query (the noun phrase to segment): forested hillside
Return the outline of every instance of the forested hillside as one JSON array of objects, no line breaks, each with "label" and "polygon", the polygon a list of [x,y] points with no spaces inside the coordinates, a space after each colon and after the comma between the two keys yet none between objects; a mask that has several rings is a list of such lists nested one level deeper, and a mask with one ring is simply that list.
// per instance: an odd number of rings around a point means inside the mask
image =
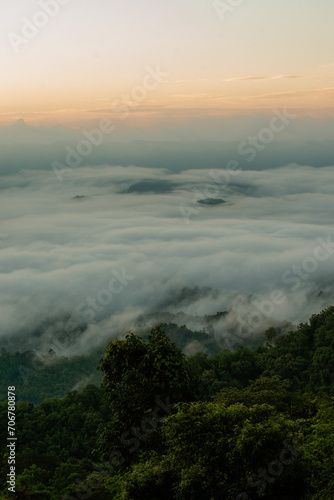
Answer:
[{"label": "forested hillside", "polygon": [[[70,358],[58,354],[52,349],[45,353],[40,353],[33,350],[12,353],[3,347],[0,352],[0,372],[2,384],[0,388],[0,402],[7,399],[7,387],[14,384],[17,388],[17,397],[21,400],[32,402],[36,404],[41,403],[44,399],[57,396],[64,397],[68,391],[75,389],[81,390],[87,385],[91,384],[100,385],[103,376],[95,370],[103,353],[103,349],[97,349],[88,355],[77,356]],[[162,324],[164,331],[181,351],[192,342],[197,342],[200,348],[212,355],[218,353],[223,342],[219,342],[204,331],[193,331],[185,326],[179,326],[172,322]],[[144,324],[138,328],[141,338],[147,339],[151,329]],[[169,320],[174,320],[174,315],[165,313]],[[210,324],[211,317],[206,317],[208,324]],[[215,316],[219,317],[226,313],[219,313]]]},{"label": "forested hillside", "polygon": [[[17,401],[17,473],[16,494],[8,494],[4,478],[8,472],[6,437],[7,403],[1,403],[2,483],[2,498],[30,499],[155,500],[214,500],[218,499],[329,500],[334,499],[334,390],[334,306],[311,317],[308,323],[299,325],[297,330],[282,336],[272,328],[265,333],[265,342],[254,351],[242,346],[232,353],[226,349],[212,356],[200,353],[187,357],[173,344],[161,325],[157,325],[146,339],[131,333],[123,340],[115,339],[109,342],[99,365],[99,374],[104,378],[101,386],[90,384],[81,391],[71,391],[63,398],[46,399],[38,405],[21,400]],[[92,360],[87,359],[87,369]]]}]

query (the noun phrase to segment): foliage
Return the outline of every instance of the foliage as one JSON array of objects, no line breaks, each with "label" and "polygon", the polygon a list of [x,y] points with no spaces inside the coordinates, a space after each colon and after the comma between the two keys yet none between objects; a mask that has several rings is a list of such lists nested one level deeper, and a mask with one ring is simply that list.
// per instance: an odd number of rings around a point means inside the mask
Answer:
[{"label": "foliage", "polygon": [[84,379],[86,382],[82,388],[90,383],[98,385],[101,381],[101,377],[96,372],[95,368],[99,358],[99,355],[83,356],[78,356],[71,359],[63,357],[58,357],[51,349],[46,356],[37,355],[35,351],[30,351],[11,353],[2,347],[0,358],[0,375],[2,383],[0,390],[0,401],[6,400],[7,396],[6,390],[9,385],[14,385],[17,389],[17,397],[22,400],[29,401],[39,405],[45,398],[60,397],[64,397],[69,390],[78,385],[82,385],[81,383]]},{"label": "foliage", "polygon": [[[245,499],[326,500],[334,499],[334,403],[333,392],[334,370],[334,306],[311,317],[309,323],[299,325],[298,329],[285,335],[271,329],[265,334],[263,346],[253,350],[241,346],[232,353],[226,349],[210,357],[202,352],[186,358],[157,325],[146,340],[131,333],[123,340],[112,340],[99,367],[105,374],[101,388],[90,384],[82,392],[70,391],[63,397],[47,397],[39,405],[20,399],[16,402],[16,414],[18,443],[16,459],[16,494],[8,494],[5,479],[8,472],[7,425],[7,403],[0,403],[0,436],[2,445],[0,467],[2,498],[44,500],[91,498],[95,500],[196,500]],[[7,365],[11,377],[12,355],[3,350],[0,362],[3,376]],[[57,376],[59,359],[49,364],[46,380],[50,383]],[[40,396],[36,392],[37,384],[33,392],[38,401],[46,392],[44,385],[40,385]],[[159,415],[152,429],[148,430],[148,421],[152,424],[154,415]],[[15,363],[20,355],[26,363],[29,356],[16,353]],[[18,382],[18,394],[25,392],[22,383]],[[102,463],[94,450],[99,449],[104,459]],[[67,386],[63,379],[57,388]],[[130,452],[129,442],[136,444]]]},{"label": "foliage", "polygon": [[[100,426],[99,449],[103,457],[107,457],[113,449],[119,450],[128,455],[126,437],[132,430],[132,439],[138,437],[133,430],[143,426],[144,419],[149,419],[153,428],[158,425],[153,416],[158,413],[155,411],[160,402],[168,401],[172,404],[179,401],[190,399],[190,378],[185,357],[181,352],[169,339],[161,329],[161,324],[154,328],[146,341],[132,333],[128,334],[125,340],[113,340],[107,345],[105,357],[101,361],[100,370],[104,372],[103,383],[105,390],[106,397],[110,405],[111,419],[107,426]],[[150,444],[156,435],[153,431],[154,436],[149,439]]]}]

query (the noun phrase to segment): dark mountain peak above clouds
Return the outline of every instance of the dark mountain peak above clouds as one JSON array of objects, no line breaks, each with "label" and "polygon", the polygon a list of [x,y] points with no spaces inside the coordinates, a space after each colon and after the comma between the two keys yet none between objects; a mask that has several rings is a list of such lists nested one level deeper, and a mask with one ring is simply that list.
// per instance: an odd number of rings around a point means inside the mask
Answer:
[{"label": "dark mountain peak above clouds", "polygon": [[123,194],[136,193],[155,193],[159,194],[168,193],[172,191],[177,185],[170,181],[158,179],[145,179],[147,180],[140,181],[132,185],[128,188],[120,192]]},{"label": "dark mountain peak above clouds", "polygon": [[214,198],[206,198],[198,200],[198,203],[203,205],[210,206],[218,205],[226,203],[226,201],[222,199]]}]

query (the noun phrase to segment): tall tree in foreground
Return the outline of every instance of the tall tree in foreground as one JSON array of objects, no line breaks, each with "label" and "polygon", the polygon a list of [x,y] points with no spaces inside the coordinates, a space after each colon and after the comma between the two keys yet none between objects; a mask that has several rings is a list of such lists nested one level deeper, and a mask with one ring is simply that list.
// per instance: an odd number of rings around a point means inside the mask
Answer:
[{"label": "tall tree in foreground", "polygon": [[147,342],[131,332],[127,335],[125,340],[114,339],[108,343],[104,357],[101,361],[98,369],[104,372],[103,383],[105,394],[110,405],[110,422],[105,426],[99,428],[98,451],[104,459],[109,458],[112,453],[117,457],[117,466],[129,458],[130,454],[135,452],[139,449],[144,450],[148,442],[153,446],[156,430],[159,426],[159,421],[169,416],[172,412],[172,405],[180,401],[187,401],[191,400],[190,379],[186,359],[182,353],[170,340],[161,329],[159,324],[151,331]]}]

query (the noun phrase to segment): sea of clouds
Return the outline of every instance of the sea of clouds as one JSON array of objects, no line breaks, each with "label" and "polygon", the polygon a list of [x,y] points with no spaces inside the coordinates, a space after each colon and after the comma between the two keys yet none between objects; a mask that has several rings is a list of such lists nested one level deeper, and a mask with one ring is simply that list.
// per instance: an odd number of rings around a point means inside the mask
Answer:
[{"label": "sea of clouds", "polygon": [[[111,337],[119,336],[136,327],[138,317],[155,311],[184,312],[194,317],[224,311],[229,313],[215,328],[215,335],[220,338],[232,331],[242,339],[247,325],[255,336],[271,325],[286,320],[295,325],[332,303],[334,298],[332,285],[334,253],[333,208],[334,181],[331,142],[273,142],[250,163],[238,153],[238,142],[160,142],[156,141],[106,142],[80,165],[67,172],[60,182],[51,167],[53,161],[63,161],[66,145],[75,146],[80,134],[56,129],[52,132],[36,130],[21,123],[14,129],[0,131],[2,150],[0,162],[0,344],[19,350],[27,348],[47,349],[52,336],[66,334],[66,353],[70,355],[86,353],[107,341]],[[240,168],[227,178],[223,174],[227,160],[239,160]],[[197,203],[206,198],[224,200],[221,204],[207,206]],[[20,142],[10,141],[16,131],[20,138]],[[197,293],[181,294],[185,287]]]}]

